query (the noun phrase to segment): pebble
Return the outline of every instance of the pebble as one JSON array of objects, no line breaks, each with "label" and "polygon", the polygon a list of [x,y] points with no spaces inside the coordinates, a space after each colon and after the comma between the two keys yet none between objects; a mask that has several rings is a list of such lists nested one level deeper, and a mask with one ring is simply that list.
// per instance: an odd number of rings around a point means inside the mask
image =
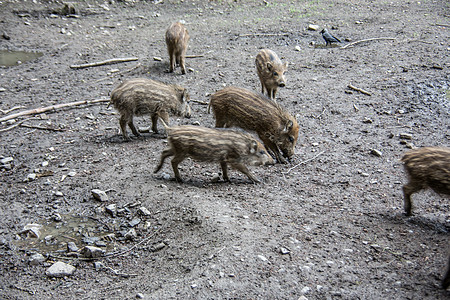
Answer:
[{"label": "pebble", "polygon": [[153,253],[154,252],[155,252],[163,249],[166,245],[166,244],[162,242],[157,244],[152,248]]},{"label": "pebble", "polygon": [[311,290],[312,289],[306,286],[301,290],[302,295],[303,294],[308,294]]},{"label": "pebble", "polygon": [[369,118],[364,118],[362,122],[366,124],[369,124],[374,123],[372,122],[374,121]]},{"label": "pebble", "polygon": [[1,159],[0,162],[2,165],[5,165],[10,163],[14,160],[13,157],[8,157]]},{"label": "pebble", "polygon": [[110,214],[110,215],[114,217],[116,215],[117,211],[117,205],[115,204],[111,204],[105,207],[105,211]]},{"label": "pebble", "polygon": [[300,46],[296,45],[295,48],[295,50],[300,52],[301,50]]},{"label": "pebble", "polygon": [[94,258],[101,257],[105,252],[106,251],[102,249],[97,247],[91,246],[85,246],[82,251],[82,254],[87,258]]},{"label": "pebble", "polygon": [[309,24],[307,29],[311,31],[317,31],[321,28],[320,27],[319,25]]},{"label": "pebble", "polygon": [[38,253],[34,254],[29,258],[29,264],[34,266],[38,265],[42,263],[46,260],[44,256],[42,254]]},{"label": "pebble", "polygon": [[412,135],[407,133],[400,133],[399,136],[400,139],[405,139],[410,140],[412,139]]},{"label": "pebble", "polygon": [[381,157],[382,156],[382,152],[376,149],[371,149],[370,152],[371,154],[377,156],[377,157]]},{"label": "pebble", "polygon": [[43,161],[41,164],[42,167],[47,167],[49,164],[49,162],[47,161]]},{"label": "pebble", "polygon": [[144,297],[144,294],[140,293],[137,293],[136,296],[136,298],[140,299],[144,299],[145,295]]},{"label": "pebble", "polygon": [[29,182],[33,181],[37,178],[37,174],[33,173],[29,173],[31,174],[28,174],[26,178],[25,177],[24,182]]},{"label": "pebble", "polygon": [[136,238],[137,236],[137,234],[134,228],[131,229],[127,232],[125,233],[124,237],[128,240],[132,240]]},{"label": "pebble", "polygon": [[162,61],[162,58],[160,57],[155,57],[157,56],[153,57],[153,60],[156,61]]},{"label": "pebble", "polygon": [[266,257],[262,255],[258,255],[257,257],[263,261],[266,262],[264,261],[268,261],[268,259]]},{"label": "pebble", "polygon": [[108,195],[103,191],[99,189],[92,189],[91,192],[94,198],[99,201],[104,202],[108,201],[109,199]]},{"label": "pebble", "polygon": [[69,172],[67,175],[70,177],[74,177],[76,174],[76,172],[72,171],[73,172]]},{"label": "pebble", "polygon": [[63,197],[65,195],[60,191],[56,191],[55,194],[55,196],[59,197]]},{"label": "pebble", "polygon": [[57,222],[60,222],[62,220],[62,216],[58,213],[57,213],[53,216],[53,220]]},{"label": "pebble", "polygon": [[151,214],[149,210],[145,207],[140,207],[139,209],[139,213],[140,213],[145,216],[150,216]]},{"label": "pebble", "polygon": [[28,237],[35,238],[39,238],[40,236],[40,230],[42,227],[42,225],[38,224],[29,224],[25,225],[21,233],[27,233]]},{"label": "pebble", "polygon": [[132,228],[133,227],[137,225],[141,222],[141,219],[139,218],[135,218],[133,219],[129,222],[129,224]]},{"label": "pebble", "polygon": [[193,124],[191,125],[200,126],[200,122],[199,121],[195,121],[191,123]]},{"label": "pebble", "polygon": [[219,182],[220,178],[220,175],[218,173],[214,173],[211,179],[212,182],[215,183]]},{"label": "pebble", "polygon": [[57,262],[47,269],[45,274],[49,277],[63,277],[72,275],[75,271],[76,269],[75,267],[70,265],[63,262]]},{"label": "pebble", "polygon": [[280,249],[280,253],[284,255],[287,254],[291,253],[289,252],[291,251],[286,248],[282,247]]},{"label": "pebble", "polygon": [[68,242],[67,244],[67,248],[68,252],[78,252],[79,250],[79,249],[74,242]]},{"label": "pebble", "polygon": [[299,297],[298,300],[308,300],[308,298],[302,295],[302,296]]}]

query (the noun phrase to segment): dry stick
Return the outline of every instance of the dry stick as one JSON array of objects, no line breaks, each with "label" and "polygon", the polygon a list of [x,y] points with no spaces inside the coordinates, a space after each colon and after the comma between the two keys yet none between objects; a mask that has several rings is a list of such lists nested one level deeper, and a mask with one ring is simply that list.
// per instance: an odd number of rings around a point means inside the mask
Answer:
[{"label": "dry stick", "polygon": [[103,264],[102,264],[105,268],[113,272],[115,275],[120,276],[126,278],[130,277],[131,276],[138,276],[138,274],[132,274],[122,273],[110,267]]},{"label": "dry stick", "polygon": [[0,109],[0,112],[4,114],[6,114],[10,113],[10,112],[18,109],[25,108],[24,106],[16,106],[10,109],[6,110],[4,110]]},{"label": "dry stick", "polygon": [[198,103],[202,105],[209,105],[209,103],[198,100],[190,100],[190,102],[193,102]]},{"label": "dry stick", "polygon": [[16,127],[21,125],[23,123],[30,120],[42,120],[39,118],[30,117],[32,118],[25,119],[19,122],[18,122],[11,126],[3,129],[0,129],[0,132],[5,132],[10,130]]},{"label": "dry stick", "polygon": [[360,92],[366,95],[371,96],[371,93],[360,88],[354,86],[350,84],[348,84],[348,88],[349,88],[356,91]]},{"label": "dry stick", "polygon": [[142,65],[139,63],[133,67],[123,71],[111,74],[110,76],[99,79],[93,82],[97,83],[101,81],[106,80],[115,76],[125,74],[123,73],[127,73],[135,69],[136,69]]},{"label": "dry stick", "polygon": [[204,54],[199,54],[201,55],[185,55],[185,58],[195,58],[204,57]]},{"label": "dry stick", "polygon": [[92,67],[104,65],[108,64],[112,64],[124,62],[135,61],[139,59],[136,57],[129,57],[127,58],[116,58],[98,62],[84,64],[78,65],[71,65],[70,68],[74,69],[78,69]]},{"label": "dry stick", "polygon": [[290,171],[291,171],[301,165],[311,161],[315,159],[324,153],[326,151],[322,151],[312,158],[306,160],[299,163],[293,167],[289,168],[287,172],[283,173],[284,174],[286,175],[290,173]]},{"label": "dry stick", "polygon": [[290,34],[286,33],[275,34],[265,33],[253,33],[248,34],[241,34],[237,36],[239,37],[256,36],[287,36]]},{"label": "dry stick", "polygon": [[67,103],[54,105],[51,106],[38,108],[21,112],[0,118],[0,122],[2,122],[22,116],[29,115],[31,115],[43,113],[48,111],[66,107],[70,107],[75,106],[86,104],[93,104],[101,102],[108,102],[111,100],[109,99],[98,99],[94,100],[86,100]]},{"label": "dry stick", "polygon": [[36,125],[20,124],[21,127],[37,129],[41,130],[56,131],[58,132],[65,131],[64,129],[56,128],[43,127],[41,126]]},{"label": "dry stick", "polygon": [[154,234],[149,234],[148,236],[138,243],[127,249],[120,252],[105,254],[107,255],[102,256],[102,258],[107,257],[116,257],[121,256],[129,252],[138,246],[145,242],[146,242],[155,236],[157,232],[152,233]]},{"label": "dry stick", "polygon": [[396,40],[396,38],[384,37],[378,37],[380,38],[375,38],[365,39],[353,42],[339,48],[341,49],[345,49],[349,47],[353,46],[357,44],[370,41],[379,40]]},{"label": "dry stick", "polygon": [[434,26],[450,27],[450,24],[434,24]]}]

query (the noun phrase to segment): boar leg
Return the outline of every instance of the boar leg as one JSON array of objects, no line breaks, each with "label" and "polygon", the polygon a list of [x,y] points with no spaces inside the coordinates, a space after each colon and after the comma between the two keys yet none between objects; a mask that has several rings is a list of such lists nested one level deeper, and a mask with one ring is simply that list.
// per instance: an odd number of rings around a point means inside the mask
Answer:
[{"label": "boar leg", "polygon": [[237,170],[248,176],[249,179],[255,183],[259,183],[260,182],[250,171],[245,165],[241,164],[232,164],[231,166]]},{"label": "boar leg", "polygon": [[178,168],[179,163],[181,163],[184,159],[186,157],[179,155],[175,155],[171,162],[172,166],[175,176],[176,181],[179,182],[183,182],[183,181],[180,175]]},{"label": "boar leg", "polygon": [[169,66],[169,73],[172,73],[174,71],[175,67],[175,53],[174,49],[169,48],[168,50],[169,54],[170,65]]},{"label": "boar leg", "polygon": [[181,70],[182,74],[186,74],[185,63],[185,54],[184,53],[180,56],[179,60],[180,62]]},{"label": "boar leg", "polygon": [[140,135],[140,134],[136,128],[133,122],[133,119],[132,116],[128,122],[128,125],[135,136],[139,137]]},{"label": "boar leg", "polygon": [[226,162],[222,162],[220,163],[223,175],[224,182],[225,181],[231,182],[230,181],[230,180],[228,176],[227,165],[227,163]]},{"label": "boar leg", "polygon": [[160,170],[163,165],[166,158],[174,155],[172,148],[167,148],[169,149],[166,149],[162,152],[159,165],[158,165],[154,171],[154,173],[156,173]]},{"label": "boar leg", "polygon": [[122,115],[119,122],[123,137],[125,140],[129,141],[131,140],[127,133],[126,128],[128,121],[125,115]]},{"label": "boar leg", "polygon": [[158,133],[157,125],[158,117],[159,117],[158,114],[155,114],[151,116],[152,124],[152,130],[154,133]]},{"label": "boar leg", "polygon": [[411,195],[425,188],[419,181],[410,180],[407,184],[403,186],[404,200],[404,207],[405,213],[408,217],[409,216],[411,215],[412,207]]}]

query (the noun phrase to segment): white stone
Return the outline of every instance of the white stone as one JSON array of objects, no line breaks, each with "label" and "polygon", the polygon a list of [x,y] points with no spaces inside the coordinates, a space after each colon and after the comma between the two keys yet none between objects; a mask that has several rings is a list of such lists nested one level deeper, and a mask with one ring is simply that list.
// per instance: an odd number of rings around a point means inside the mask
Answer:
[{"label": "white stone", "polygon": [[85,246],[83,249],[82,254],[83,252],[84,257],[89,258],[94,258],[101,257],[105,252],[106,251],[102,249],[97,247],[91,246]]},{"label": "white stone", "polygon": [[45,257],[41,254],[39,253],[35,253],[37,254],[33,254],[29,259],[29,264],[32,265],[38,265],[44,262],[45,261]]},{"label": "white stone", "polygon": [[93,196],[96,200],[98,200],[102,202],[105,202],[109,200],[109,198],[106,193],[106,192],[103,191],[98,189],[92,189],[91,192]]},{"label": "white stone", "polygon": [[46,270],[46,275],[49,277],[63,277],[72,275],[75,271],[76,269],[75,267],[70,265],[63,262],[56,262],[50,267]]}]

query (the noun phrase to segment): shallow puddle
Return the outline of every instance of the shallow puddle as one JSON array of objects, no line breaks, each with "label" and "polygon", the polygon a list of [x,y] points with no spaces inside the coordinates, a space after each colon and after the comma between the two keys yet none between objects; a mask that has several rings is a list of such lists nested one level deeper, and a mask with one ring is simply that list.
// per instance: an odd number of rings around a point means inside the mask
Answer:
[{"label": "shallow puddle", "polygon": [[17,241],[17,245],[25,249],[39,251],[40,253],[59,252],[67,252],[67,242],[73,242],[80,248],[86,245],[99,246],[108,248],[111,242],[108,238],[110,233],[108,225],[102,223],[97,220],[91,218],[66,215],[62,215],[61,221],[53,221],[55,220],[41,222],[37,223],[41,226],[39,230],[39,238],[33,237],[24,233],[20,235],[21,239]]},{"label": "shallow puddle", "polygon": [[43,54],[44,53],[36,52],[18,51],[0,50],[0,66],[15,66],[25,62],[33,60],[42,56]]}]

